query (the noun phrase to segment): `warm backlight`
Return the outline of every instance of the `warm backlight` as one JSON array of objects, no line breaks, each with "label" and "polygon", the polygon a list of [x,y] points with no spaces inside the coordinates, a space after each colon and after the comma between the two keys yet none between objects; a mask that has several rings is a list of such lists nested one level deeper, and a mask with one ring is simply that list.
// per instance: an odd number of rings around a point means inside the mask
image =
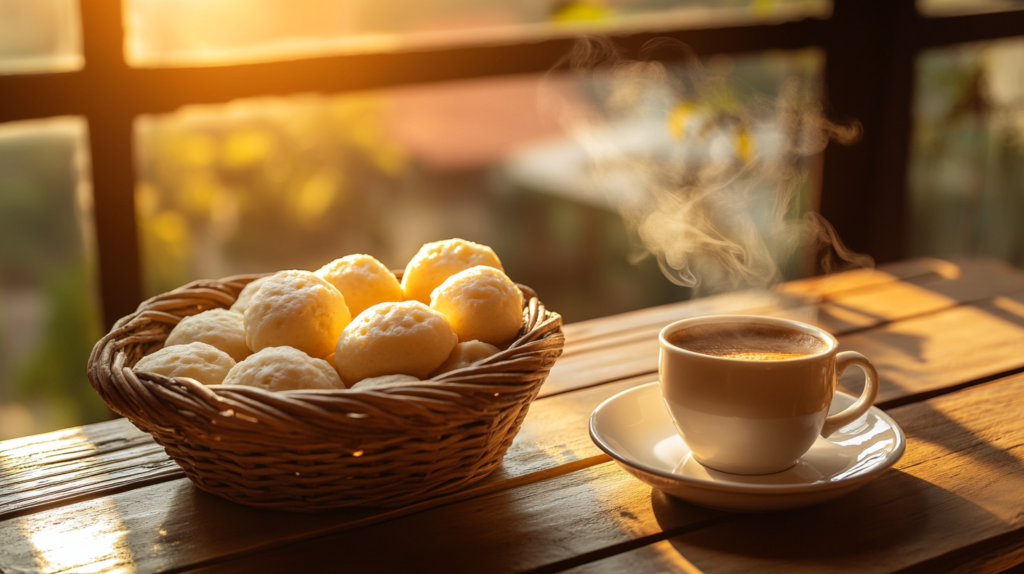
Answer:
[{"label": "warm backlight", "polygon": [[126,58],[132,66],[214,65],[288,59],[333,54],[376,52],[454,45],[507,43],[582,32],[647,31],[797,20],[809,17],[828,17],[832,4],[826,0],[778,0],[767,2],[754,0],[693,2],[672,8],[657,0],[631,0],[623,2],[524,2],[517,0],[348,0],[125,0]]}]

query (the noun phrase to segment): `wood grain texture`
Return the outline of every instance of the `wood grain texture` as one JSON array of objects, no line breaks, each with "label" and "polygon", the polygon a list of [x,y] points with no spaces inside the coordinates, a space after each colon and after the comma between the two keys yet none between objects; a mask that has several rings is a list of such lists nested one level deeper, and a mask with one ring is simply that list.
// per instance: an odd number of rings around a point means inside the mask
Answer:
[{"label": "wood grain texture", "polygon": [[[971,265],[975,261],[949,261],[924,257],[882,264],[874,269],[856,269],[830,275],[815,276],[787,282],[779,286],[778,290],[784,293],[818,298],[858,289],[875,286],[897,281],[925,281],[937,278],[954,278],[961,275],[960,267],[964,264]],[[987,261],[982,264],[992,263]]]},{"label": "wood grain texture", "polygon": [[180,470],[153,441],[150,435],[141,432],[124,419],[8,441],[0,443],[0,518],[32,508],[88,496],[95,496],[141,482],[154,481],[182,476]]},{"label": "wood grain texture", "polygon": [[895,282],[827,295],[820,298],[818,324],[834,334],[841,334],[935,312],[958,305],[981,302],[992,297],[1024,290],[1024,274],[1000,262],[983,260],[964,262],[952,269],[946,269],[946,275],[922,276],[913,281]]},{"label": "wood grain texture", "polygon": [[[588,419],[595,406],[619,392],[657,379],[649,376],[632,379],[543,400],[536,401],[499,469],[477,486],[451,496],[397,510],[351,510],[302,515],[254,509],[238,505],[201,492],[185,478],[0,521],[0,573],[16,567],[55,573],[69,563],[80,569],[136,566],[143,571],[174,569],[323,536],[396,519],[450,503],[509,490],[515,490],[610,461],[591,441],[587,429]],[[82,551],[74,558],[71,551],[57,547],[39,550],[33,540],[49,538],[60,536]],[[97,546],[84,541],[103,535],[114,541],[106,546]],[[121,530],[106,530],[98,534],[93,524],[122,524]]]},{"label": "wood grain texture", "polygon": [[575,353],[606,346],[608,340],[617,341],[655,333],[667,324],[682,319],[709,314],[754,312],[758,310],[774,308],[790,300],[799,305],[806,301],[800,295],[781,295],[768,291],[753,290],[689,300],[571,324],[562,327],[566,338],[566,353]]},{"label": "wood grain texture", "polygon": [[[881,385],[878,402],[889,401],[899,397],[924,393],[1024,367],[1024,293],[1005,297],[997,297],[988,302],[952,308],[942,312],[897,322],[875,329],[839,338],[842,349],[858,351],[870,358],[880,373]],[[860,386],[851,382],[860,379],[858,373],[851,377],[845,377],[843,386],[850,392],[859,392]]]},{"label": "wood grain texture", "polygon": [[[974,305],[959,305],[950,301],[942,310],[885,324],[848,335],[839,334],[840,349],[858,351],[870,358],[879,371],[881,387],[878,401],[883,402],[937,390],[1024,367],[1024,294],[1019,293],[1006,297],[999,297]],[[541,393],[550,395],[621,378],[656,372],[659,349],[656,342],[647,340],[608,349],[598,354],[566,358],[557,364]],[[859,395],[862,377],[858,370],[854,369],[841,380],[841,389]],[[805,319],[794,315],[800,309],[787,309],[769,315]],[[908,291],[907,285],[880,287],[879,291]]]},{"label": "wood grain texture", "polygon": [[876,270],[855,270],[828,276],[808,278],[779,285],[774,291],[747,291],[719,295],[649,308],[627,313],[580,322],[563,326],[567,342],[564,356],[650,337],[666,325],[677,320],[710,314],[727,313],[758,313],[780,308],[797,307],[834,297],[842,293],[903,281],[923,283],[944,279],[954,279],[964,274],[964,266],[973,271],[1011,275],[1015,273],[1004,264],[994,261],[969,261],[958,264],[930,258],[922,258],[883,265]]},{"label": "wood grain texture", "polygon": [[[563,476],[445,507],[397,521],[253,555],[196,570],[200,572],[307,571],[326,571],[337,564],[338,556],[345,556],[345,567],[357,571],[388,572],[523,572],[546,567],[564,560],[669,532],[712,524],[725,517],[724,513],[690,505],[682,506],[636,481],[612,462]],[[401,551],[396,553],[394,540],[402,540]]]},{"label": "wood grain texture", "polygon": [[[1024,274],[998,262],[982,261],[964,263],[944,271],[945,275],[936,273],[918,277],[922,282],[880,281],[876,283],[853,282],[850,289],[827,288],[817,304],[780,295],[772,306],[757,307],[771,300],[767,294],[754,292],[707,300],[707,305],[690,308],[692,302],[665,307],[666,316],[659,321],[647,316],[645,325],[617,334],[610,332],[601,336],[593,335],[584,343],[575,343],[585,348],[586,352],[575,351],[572,343],[567,343],[567,351],[555,365],[540,392],[540,396],[549,396],[601,383],[657,371],[657,333],[666,325],[679,319],[710,314],[756,314],[783,317],[818,325],[840,338],[842,350],[859,350],[848,346],[844,334],[864,332],[869,339],[875,331],[893,323],[939,313],[972,303],[983,303],[999,295],[1024,292]],[[634,313],[617,317],[631,326]],[[898,389],[886,394],[883,386],[883,397],[892,398]],[[711,305],[712,300],[718,303],[718,307]]]},{"label": "wood grain texture", "polygon": [[[528,486],[447,506],[390,523],[218,564],[211,572],[250,572],[257,568],[323,570],[339,555],[349,556],[357,569],[399,573],[414,567],[426,571],[475,572],[518,572],[539,568],[550,571],[646,540],[656,541],[683,528],[687,533],[670,539],[678,555],[704,572],[892,572],[1024,527],[1024,416],[1024,375],[1011,378],[892,411],[908,435],[907,453],[895,468],[853,494],[823,505],[795,511],[764,514],[730,514],[707,510],[670,498],[638,482],[611,463]],[[627,559],[608,571],[663,571],[683,564],[677,561],[633,567]],[[388,553],[386,549],[395,538],[405,541],[402,553]],[[435,531],[444,524],[442,533],[418,538],[414,533]]]},{"label": "wood grain texture", "polygon": [[[925,282],[943,278],[952,279],[962,275],[961,266],[974,266],[978,268],[1006,268],[1005,264],[991,260],[978,261],[952,262],[929,258],[920,258],[884,264],[875,269],[858,269],[827,276],[819,276],[788,282],[778,286],[774,291],[749,291],[719,295],[649,308],[628,313],[589,320],[562,326],[568,345],[580,346],[587,341],[604,338],[610,335],[617,337],[635,330],[658,329],[672,321],[731,308],[736,312],[777,306],[780,299],[805,300],[817,300],[840,293],[900,281]],[[703,312],[699,310],[705,303],[713,308]],[[693,312],[686,307],[696,307]]]},{"label": "wood grain texture", "polygon": [[997,572],[1024,560],[1024,389],[1024,375],[1016,376],[890,411],[909,437],[905,456],[894,469],[850,496],[814,508],[764,515],[739,515],[733,520],[586,565],[580,572],[605,572],[673,570],[681,562],[708,574],[730,572],[889,572],[907,569],[913,572]]},{"label": "wood grain texture", "polygon": [[1018,529],[973,545],[959,548],[904,569],[900,574],[931,574],[937,572],[946,572],[950,574],[1021,574],[1024,570],[1024,530]]},{"label": "wood grain texture", "polygon": [[[176,464],[168,460],[159,446],[124,420],[82,427],[88,441],[87,453],[73,461],[58,464],[46,457],[30,457],[24,454],[18,477],[12,476],[13,468],[9,468],[0,483],[0,517],[42,506],[118,490],[137,482],[171,479],[182,475]],[[561,381],[542,389],[543,396],[618,380],[653,371],[654,365],[651,360],[650,339],[667,323],[678,319],[712,313],[767,312],[780,307],[789,309],[788,316],[800,319],[814,319],[806,314],[812,313],[802,300],[764,292],[749,292],[701,299],[592,321],[575,327],[576,338],[583,341],[568,345],[567,354],[579,358],[561,359]],[[846,290],[891,283],[902,278],[936,278],[934,259],[889,266],[892,272],[852,272],[850,282],[843,281],[845,274],[824,280],[819,278],[801,282],[804,292],[824,281],[827,293],[836,294]],[[49,435],[41,435],[33,440],[43,443],[52,440]],[[13,447],[16,442],[0,443],[0,449]],[[62,447],[56,444],[47,447],[59,454]],[[120,440],[106,441],[106,434]],[[75,438],[81,441],[81,436],[70,429]]]},{"label": "wood grain texture", "polygon": [[[564,360],[574,383],[535,402],[502,466],[479,486],[454,496],[395,511],[336,512],[304,516],[249,509],[203,494],[182,479],[146,486],[92,500],[81,500],[90,488],[124,488],[103,483],[106,479],[127,480],[148,470],[127,460],[131,453],[145,453],[145,442],[105,442],[95,433],[86,441],[102,445],[99,449],[66,441],[63,447],[44,446],[64,440],[58,434],[17,440],[54,453],[42,457],[27,450],[12,456],[14,441],[0,443],[0,509],[73,501],[77,502],[0,521],[0,572],[117,569],[137,566],[141,571],[186,569],[204,564],[270,570],[277,555],[292,556],[304,547],[331,557],[363,549],[341,543],[363,532],[387,532],[390,528],[431,541],[440,524],[472,540],[502,518],[491,513],[492,505],[519,510],[529,519],[520,526],[519,511],[505,518],[544,551],[511,545],[508,552],[540,556],[532,561],[511,556],[508,563],[525,567],[569,567],[581,560],[597,567],[606,556],[644,552],[652,542],[723,520],[716,512],[697,519],[676,507],[696,508],[663,496],[658,503],[650,490],[620,471],[590,442],[585,425],[591,411],[604,399],[629,387],[655,380],[657,350],[643,349],[645,333],[660,330],[659,321],[668,322],[658,309],[601,320],[580,343],[579,362]],[[963,274],[964,268],[925,263],[906,281],[859,278],[847,288],[815,287],[821,304],[784,306],[782,313],[798,314],[820,309],[819,321],[835,320],[844,347],[861,350],[881,366],[884,400],[924,394],[1024,366],[1024,296],[991,297],[996,293],[1020,290],[1021,273],[988,264]],[[650,509],[616,506],[620,515],[612,522],[590,514],[565,516],[558,513],[583,511],[575,501],[592,499],[589,479],[601,483],[596,492],[650,505]],[[138,432],[122,421],[91,429],[122,441]],[[444,534],[441,548],[460,557],[468,551],[456,544],[458,536]],[[581,543],[545,532],[544,519],[553,528],[568,529]],[[964,562],[975,557],[969,550],[947,556]],[[591,528],[598,529],[597,544],[586,543]],[[650,514],[670,527],[651,528]],[[645,518],[638,525],[621,511]],[[505,550],[488,553],[495,564]],[[946,502],[942,501],[932,518],[938,520]],[[614,320],[621,320],[625,330],[616,333]],[[633,336],[636,346],[617,344]],[[262,559],[233,562],[251,555]],[[310,568],[329,565],[310,562]]]},{"label": "wood grain texture", "polygon": [[[927,312],[1024,286],[1024,275],[996,262],[986,261],[954,264],[928,258],[884,266],[884,271],[855,271],[824,278],[813,278],[785,284],[782,290],[818,296],[824,301],[817,307],[805,305],[803,300],[760,292],[741,293],[702,299],[610,317],[566,327],[580,342],[568,344],[566,355],[556,365],[554,374],[542,391],[543,397],[655,371],[657,348],[651,341],[663,325],[681,318],[711,313],[748,312],[772,313],[822,324],[838,334],[898,318],[899,314]],[[94,447],[73,460],[35,456],[22,448],[20,456],[7,452],[26,439],[0,443],[0,454],[7,467],[0,476],[0,517],[44,506],[127,488],[133,483],[172,479],[181,475],[179,469],[162,454],[162,449],[124,420],[82,427]],[[62,434],[82,438],[72,429],[29,439],[43,444]],[[881,400],[891,400],[906,396],[902,388],[884,389]],[[45,447],[61,457],[61,442]],[[856,391],[856,375],[844,380]],[[10,461],[14,455],[22,458],[16,467]],[[879,346],[890,355],[897,355],[886,345]],[[908,392],[926,392],[933,384]],[[899,280],[914,280],[927,288]],[[875,352],[871,344],[865,344],[866,352]],[[907,363],[906,356],[891,361]],[[104,432],[116,440],[106,440]]]}]

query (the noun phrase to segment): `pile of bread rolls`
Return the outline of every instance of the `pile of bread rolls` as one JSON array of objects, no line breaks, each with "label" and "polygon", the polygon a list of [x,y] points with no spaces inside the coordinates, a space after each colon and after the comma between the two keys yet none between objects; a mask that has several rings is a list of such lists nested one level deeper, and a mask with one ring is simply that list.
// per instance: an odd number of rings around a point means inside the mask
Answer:
[{"label": "pile of bread rolls", "polygon": [[343,389],[408,384],[473,364],[508,347],[522,326],[522,293],[504,273],[501,263],[490,247],[457,238],[425,244],[407,266],[400,283],[386,267],[369,255],[360,254],[339,258],[314,272],[288,270],[256,280],[245,287],[230,310],[214,309],[183,318],[168,335],[164,348],[142,358],[133,369],[143,371],[175,377],[188,377],[207,385],[248,385],[271,391],[302,389]]}]

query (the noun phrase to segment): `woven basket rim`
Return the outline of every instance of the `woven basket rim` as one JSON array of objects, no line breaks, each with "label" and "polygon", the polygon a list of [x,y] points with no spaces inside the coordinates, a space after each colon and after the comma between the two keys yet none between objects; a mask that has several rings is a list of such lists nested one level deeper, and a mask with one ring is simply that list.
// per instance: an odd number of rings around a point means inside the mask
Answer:
[{"label": "woven basket rim", "polygon": [[[336,389],[304,389],[269,391],[261,388],[236,385],[205,385],[188,377],[169,377],[145,371],[135,372],[132,368],[135,361],[128,361],[118,339],[142,322],[170,326],[189,314],[177,314],[164,308],[166,300],[178,298],[187,300],[200,296],[209,297],[223,308],[229,307],[245,284],[273,273],[232,275],[220,280],[198,280],[150,298],[140,304],[135,312],[119,320],[111,330],[97,342],[89,359],[89,377],[93,387],[114,411],[129,418],[137,424],[145,421],[144,412],[112,403],[100,382],[111,378],[120,386],[135,383],[147,389],[165,394],[170,390],[198,401],[219,412],[251,410],[253,400],[270,407],[280,406],[283,400],[318,408],[323,400],[341,401],[374,398],[377,404],[388,400],[457,401],[467,393],[500,393],[515,383],[495,381],[518,361],[533,354],[549,353],[551,345],[546,340],[552,335],[557,335],[559,355],[561,348],[561,316],[545,309],[531,287],[517,283],[523,294],[525,321],[519,337],[498,353],[472,365],[425,379],[392,386]],[[120,377],[105,377],[99,372],[105,368],[122,373]]]},{"label": "woven basket rim", "polygon": [[193,379],[132,371],[133,364],[160,345],[180,318],[214,308],[229,308],[245,285],[266,273],[196,281],[144,301],[135,312],[121,319],[96,343],[87,365],[90,383],[107,404],[161,444],[197,487],[222,497],[251,506],[305,512],[352,506],[398,506],[454,491],[483,478],[498,466],[565,343],[559,314],[548,311],[528,286],[519,285],[524,295],[524,325],[515,341],[497,354],[475,364],[421,381],[383,387],[273,391],[240,385],[204,385]]}]

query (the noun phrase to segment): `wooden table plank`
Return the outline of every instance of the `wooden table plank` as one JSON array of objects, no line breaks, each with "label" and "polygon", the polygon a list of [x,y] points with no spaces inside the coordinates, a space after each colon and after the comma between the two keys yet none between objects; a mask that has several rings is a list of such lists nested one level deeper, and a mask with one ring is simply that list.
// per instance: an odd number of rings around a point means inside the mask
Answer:
[{"label": "wooden table plank", "polygon": [[[592,385],[657,371],[657,334],[666,324],[682,318],[713,314],[749,313],[784,317],[818,325],[837,336],[879,327],[914,317],[937,313],[971,303],[980,303],[997,296],[1024,291],[1024,274],[1005,265],[989,262],[974,262],[960,265],[965,271],[961,277],[949,278],[936,275],[920,284],[889,282],[830,293],[820,304],[810,304],[791,299],[779,299],[777,309],[744,307],[742,298],[736,297],[718,300],[723,306],[719,308],[691,307],[684,303],[672,308],[672,315],[659,322],[648,321],[646,326],[620,334],[591,339],[587,344],[587,353],[567,352],[555,365],[539,396],[547,396],[562,393]],[[764,298],[751,294],[756,302],[764,302]],[[628,320],[633,314],[626,314],[622,320]]]},{"label": "wooden table plank", "polygon": [[535,402],[501,467],[481,484],[451,496],[406,509],[337,511],[311,515],[293,514],[243,507],[197,490],[185,478],[0,521],[0,573],[14,566],[52,572],[49,565],[67,564],[60,548],[39,552],[31,540],[56,536],[61,532],[72,538],[73,524],[87,532],[95,522],[119,524],[124,535],[113,544],[84,553],[75,563],[76,568],[127,566],[133,563],[144,571],[177,568],[316,536],[321,536],[389,520],[448,503],[515,488],[572,473],[611,460],[591,442],[586,428],[592,411],[601,402],[619,392],[657,379],[647,376]]},{"label": "wooden table plank", "polygon": [[[346,556],[344,567],[356,571],[389,572],[424,571],[428,572],[473,573],[525,572],[560,562],[567,557],[579,556],[668,531],[695,529],[718,522],[723,513],[693,506],[666,519],[659,519],[651,505],[651,490],[634,485],[635,480],[611,462],[558,478],[448,506],[403,520],[346,533],[342,536],[310,541],[276,551],[250,555],[195,570],[201,572],[308,571],[327,571],[338,565],[338,556]],[[401,550],[396,552],[396,540],[401,541]]]},{"label": "wooden table plank", "polygon": [[850,290],[823,298],[818,317],[818,324],[836,335],[935,312],[964,304],[981,302],[993,297],[1023,290],[1024,273],[999,262],[979,261],[962,263],[957,269],[962,273],[955,277],[930,278],[916,282],[899,282],[857,290]]},{"label": "wooden table plank", "polygon": [[[943,310],[839,337],[841,350],[859,351],[869,357],[878,368],[881,385],[878,401],[885,402],[935,391],[1024,368],[1024,292],[973,305],[949,306]],[[658,346],[655,341],[642,341],[606,350],[598,355],[560,360],[541,393],[547,396],[609,380],[657,372]],[[861,375],[855,368],[842,381],[842,388],[854,394],[859,394]],[[786,317],[790,310],[772,314]]]},{"label": "wooden table plank", "polygon": [[964,274],[963,267],[972,265],[1007,266],[995,260],[981,260],[975,259],[950,261],[925,257],[881,264],[874,269],[857,269],[830,275],[817,276],[786,282],[779,286],[780,291],[789,294],[808,296],[814,298],[825,297],[839,293],[897,281],[912,282],[931,280],[939,278],[954,279]]},{"label": "wooden table plank", "polygon": [[767,291],[749,291],[719,295],[639,310],[633,312],[569,324],[562,327],[568,344],[579,345],[590,340],[610,336],[618,336],[637,329],[656,330],[673,321],[712,312],[725,312],[714,310],[692,314],[685,311],[686,306],[710,303],[716,309],[732,309],[733,313],[776,305],[779,298],[816,299],[844,292],[901,281],[923,282],[941,279],[954,279],[962,275],[961,266],[995,269],[1007,269],[1006,264],[993,260],[975,260],[960,262],[951,262],[929,258],[921,258],[884,264],[875,269],[859,269],[827,276],[812,277],[782,284],[774,293]]},{"label": "wooden table plank", "polygon": [[561,330],[565,335],[565,346],[580,349],[589,349],[600,347],[603,340],[619,341],[625,338],[645,337],[650,333],[656,333],[672,321],[717,313],[742,313],[774,308],[789,301],[800,305],[808,299],[798,295],[782,295],[769,291],[743,291],[664,305],[563,325]]},{"label": "wooden table plank", "polygon": [[[817,278],[786,284],[786,289],[802,293],[819,292],[825,301],[820,307],[808,306],[795,299],[754,292],[709,298],[602,319],[587,328],[589,339],[575,344],[571,342],[542,393],[542,397],[655,371],[657,350],[652,340],[663,325],[683,317],[715,313],[768,311],[770,305],[787,307],[777,314],[823,324],[837,334],[898,318],[901,314],[920,313],[954,305],[1018,287],[1024,287],[1024,275],[999,263],[988,261],[955,264],[925,259],[888,266],[889,272],[856,271],[827,278]],[[134,442],[114,441],[64,464],[46,457],[34,457],[40,468],[21,469],[19,478],[12,477],[10,467],[0,483],[0,517],[27,511],[38,506],[120,490],[136,482],[167,480],[181,476],[178,467],[161,455],[163,450],[122,420],[114,434],[127,431]],[[883,400],[899,399],[901,390],[883,392]],[[924,287],[897,281],[906,277],[920,282]],[[92,425],[87,433],[101,433],[100,425]],[[16,442],[0,443],[0,449],[13,447]],[[623,333],[614,334],[614,325],[623,326]],[[92,437],[92,444],[102,443],[102,436]],[[10,466],[11,453],[0,456]],[[147,464],[132,464],[133,456]],[[32,439],[48,443],[51,438]],[[603,329],[607,332],[600,336],[594,334]],[[133,447],[129,453],[118,452]]]},{"label": "wooden table plank", "polygon": [[[927,396],[936,391],[1024,368],[1024,293],[1006,297],[998,297],[987,303],[964,306],[840,338],[841,348],[859,351],[871,359],[880,373],[881,385],[878,402],[886,402],[920,395]],[[860,385],[852,386],[849,381],[859,380],[859,373],[844,379],[844,387],[851,392],[858,392]]]},{"label": "wooden table plank", "polygon": [[[1024,327],[1006,319],[1005,314],[1024,309],[1019,299],[1001,298],[987,305],[960,307],[843,338],[844,348],[858,349],[871,357],[879,366],[883,382],[882,399],[889,400],[910,393],[928,391],[959,384],[977,377],[995,374],[1024,363],[1024,353],[1011,352],[1024,341]],[[628,385],[655,380],[657,375],[649,374],[626,384],[607,385],[539,401],[533,407],[500,472],[480,488],[502,488],[500,481],[517,479],[535,473],[540,473],[528,480],[540,480],[563,465],[599,455],[586,436],[586,421],[591,410],[603,399]],[[288,520],[280,521],[280,527],[290,532],[316,535],[348,523],[363,523],[375,514],[355,514],[343,520],[307,520],[296,526]],[[201,519],[201,514],[186,502],[175,501],[186,508],[176,510],[186,522]],[[242,538],[243,544],[237,548],[225,542],[232,552],[241,552],[260,537]],[[261,534],[265,540],[281,535],[283,531],[275,528]],[[214,546],[209,555],[227,551],[225,546]],[[155,492],[172,491],[180,487],[169,487],[142,496],[157,496]],[[929,345],[919,345],[923,341],[929,341]]]},{"label": "wooden table plank", "polygon": [[[175,483],[153,487],[112,497],[118,510],[115,518],[133,524],[132,531],[136,539],[130,553],[138,563],[147,567],[180,567],[179,556],[202,560],[214,560],[220,557],[242,554],[265,546],[268,541],[295,540],[303,535],[320,536],[344,528],[347,520],[352,524],[370,524],[341,514],[296,518],[292,515],[270,514],[276,518],[267,519],[264,511],[234,508],[230,504],[196,492],[188,485]],[[651,381],[652,377],[597,387],[537,402],[507,460],[507,465],[522,464],[537,473],[576,461],[586,461],[599,454],[585,434],[586,419],[594,406],[606,397],[632,385]],[[65,512],[45,512],[37,517],[25,517],[19,529],[28,530],[49,524],[52,517],[69,514],[97,519],[85,510],[72,507]],[[221,514],[241,519],[241,525],[221,524],[209,531],[196,532],[192,525],[208,516]],[[166,553],[155,551],[146,556],[138,557],[138,548],[147,549],[161,542],[155,534],[161,528],[172,534],[164,535],[175,542]],[[626,488],[644,488],[626,474],[602,473],[602,480],[611,481]],[[460,503],[459,508],[481,504],[490,504],[498,493]],[[408,517],[401,520],[402,524],[410,520],[442,523],[432,511],[422,514],[425,518]],[[175,522],[141,523],[137,521],[152,516],[175,516]],[[567,489],[579,472],[554,477]],[[163,505],[139,506],[139,500],[164,500]],[[503,468],[500,480],[514,478],[514,473]],[[548,434],[554,425],[563,430],[558,435]],[[575,502],[565,501],[566,508],[575,508]],[[252,524],[260,525],[261,531],[253,533]],[[588,550],[577,547],[580,552],[597,552],[598,548]],[[0,523],[0,532],[8,532],[6,525]],[[619,543],[635,542],[634,538],[626,538]],[[134,514],[122,508],[139,508]],[[515,484],[519,491],[529,484]],[[546,478],[551,475],[539,474],[535,478]],[[675,501],[664,500],[670,507]],[[597,519],[589,516],[585,522]]]},{"label": "wooden table plank", "polygon": [[890,411],[908,435],[907,453],[894,470],[850,496],[818,507],[776,514],[740,515],[738,519],[589,564],[581,572],[621,572],[626,565],[633,571],[661,571],[690,567],[706,573],[733,572],[889,572],[906,568],[924,572],[947,571],[995,572],[1024,561],[1024,416],[1024,375],[1016,376]]},{"label": "wooden table plank", "polygon": [[[392,514],[377,512],[304,516],[270,513],[242,508],[195,491],[187,482],[179,480],[0,522],[0,572],[28,562],[48,569],[46,558],[52,555],[52,565],[64,564],[59,547],[41,551],[33,541],[75,538],[104,520],[134,527],[121,529],[125,536],[75,567],[88,568],[129,563],[134,556],[146,569],[182,567],[239,554],[389,520],[402,525],[415,517],[406,516],[437,505],[460,501],[461,505],[538,486],[541,482],[573,483],[573,476],[588,473],[615,482],[614,474],[603,473],[605,459],[586,437],[586,418],[600,400],[623,388],[651,380],[656,363],[656,344],[652,369],[637,379],[552,397],[536,402],[502,469],[482,485],[460,496]],[[991,356],[985,354],[987,345],[997,345],[1018,332],[1022,296],[1000,298],[970,308],[967,334],[950,331],[946,335],[936,332],[946,314],[966,307],[953,308],[963,300],[990,299],[990,290],[1012,290],[1023,275],[997,266],[958,278],[950,267],[934,266],[912,277],[917,286],[892,281],[852,283],[850,288],[821,288],[823,319],[835,318],[840,329],[856,330],[897,320],[896,324],[857,333],[842,340],[870,346],[879,338],[912,343],[915,338],[938,343],[921,354],[922,345],[890,345],[888,355],[875,348],[865,354],[879,353],[899,375],[887,400],[908,396],[919,397],[950,387],[1015,368],[1003,356],[1017,347],[996,349]],[[94,474],[75,471],[73,461],[51,460],[38,475],[22,474],[18,481],[0,481],[0,498],[4,488],[38,482],[23,493],[51,487],[44,495],[59,501],[61,486],[100,485],[106,471],[123,471],[116,449],[89,455],[113,465]],[[576,378],[585,386],[620,378],[636,371],[623,371],[611,377],[595,358],[608,356],[608,342],[661,329],[656,321],[668,321],[654,312],[638,320],[632,313],[617,318],[631,325],[624,334],[615,334],[611,319],[602,324],[610,330],[601,335],[596,328],[579,345],[578,356],[589,355],[592,361],[590,374]],[[188,534],[191,524],[217,514],[224,515],[217,528],[199,532],[199,537]],[[925,370],[924,385],[914,385],[914,372],[906,366]],[[63,532],[56,523],[83,517]],[[900,319],[908,314],[922,315],[913,322]],[[963,353],[942,350],[961,344]],[[930,370],[927,365],[934,362],[944,368]],[[796,313],[814,307],[789,308]],[[422,513],[433,517],[437,509]]]},{"label": "wooden table plank", "polygon": [[132,484],[183,476],[179,469],[149,435],[138,430],[125,419],[0,442],[0,518],[32,508],[116,490]]},{"label": "wooden table plank", "polygon": [[[745,515],[706,510],[655,492],[610,463],[519,488],[454,504],[392,522],[218,564],[209,571],[236,572],[328,569],[345,555],[347,567],[399,573],[413,568],[457,572],[518,572],[539,568],[551,571],[641,543],[671,536],[673,545],[696,567],[707,572],[819,572],[827,570],[886,573],[1024,528],[1024,416],[1024,376],[1019,376],[891,411],[908,435],[907,453],[894,469],[855,493],[827,504],[791,512]],[[609,571],[657,571],[671,565],[655,564],[626,568],[627,560]],[[401,539],[403,552],[387,552]]]},{"label": "wooden table plank", "polygon": [[[39,468],[22,468],[20,477],[0,475],[0,518],[44,505],[117,491],[133,483],[173,479],[182,476],[177,466],[162,454],[162,449],[125,421],[121,421],[84,427],[90,449],[83,456],[62,465],[47,457],[32,457]],[[568,366],[556,367],[554,382],[541,391],[543,396],[653,372],[651,353],[635,353],[634,348],[645,346],[663,325],[681,318],[717,313],[762,312],[781,306],[792,309],[788,315],[803,319],[813,319],[810,308],[800,300],[766,292],[748,292],[706,298],[653,309],[648,309],[590,322],[583,331],[591,333],[583,343],[567,343],[566,356],[559,362]],[[933,271],[940,266],[933,259],[894,265],[892,272],[854,272],[848,285],[850,289],[861,289],[866,285],[879,285],[896,281],[901,277],[941,277]],[[802,282],[804,292],[817,283],[827,283],[827,291],[833,295],[844,291],[843,275],[826,279],[818,278]],[[609,350],[607,346],[616,344],[615,327],[621,327],[618,341],[639,336],[641,341]],[[123,435],[125,440],[102,444],[103,425],[109,423],[111,436]],[[57,439],[56,435],[41,435],[34,440],[43,444]],[[0,443],[0,448],[12,448],[19,441]],[[81,435],[72,432],[68,441],[82,440]],[[582,361],[583,369],[573,370],[573,361]],[[12,455],[0,452],[0,460],[10,459]],[[587,352],[599,353],[599,361]],[[596,334],[604,331],[604,339]],[[46,448],[58,449],[55,444]]]},{"label": "wooden table plank", "polygon": [[[953,263],[930,258],[886,265],[878,270],[856,270],[830,276],[816,277],[780,284],[773,290],[753,290],[719,295],[660,306],[567,325],[563,327],[567,342],[567,354],[635,340],[655,335],[665,325],[680,319],[718,313],[757,313],[780,308],[794,308],[817,303],[837,303],[837,311],[845,308],[863,315],[870,315],[874,304],[886,305],[888,291],[876,289],[896,284],[926,286],[936,285],[936,293],[951,296],[954,304],[981,300],[985,298],[1022,289],[1023,272],[997,260],[970,260]],[[915,313],[900,312],[902,305],[888,305],[894,311],[889,320],[948,307],[947,302]],[[876,325],[877,321],[867,324],[859,319],[847,328],[859,328]],[[910,295],[929,293],[910,290]],[[843,320],[841,316],[837,320],[841,329]],[[867,307],[860,309],[861,302],[867,302]]]}]

